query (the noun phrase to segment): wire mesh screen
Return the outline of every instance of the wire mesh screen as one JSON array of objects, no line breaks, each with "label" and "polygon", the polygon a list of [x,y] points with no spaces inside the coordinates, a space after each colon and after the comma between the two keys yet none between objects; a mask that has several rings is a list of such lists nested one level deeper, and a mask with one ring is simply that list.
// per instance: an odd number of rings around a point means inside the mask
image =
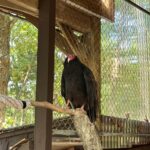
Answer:
[{"label": "wire mesh screen", "polygon": [[150,1],[146,0],[141,1],[139,0],[133,0],[131,1],[137,4],[148,11],[150,11]]},{"label": "wire mesh screen", "polygon": [[[150,97],[149,88],[150,84],[149,75],[149,57],[150,43],[149,45],[150,35],[149,31],[150,25],[150,18],[147,14],[128,4],[126,1],[116,0],[115,21],[113,24],[102,19],[102,52],[101,56],[102,60],[102,87],[101,91],[102,95],[101,105],[102,109],[102,114],[113,116],[133,119],[140,120],[144,120],[149,118],[150,112]],[[148,1],[142,1],[142,2],[146,6]]]}]

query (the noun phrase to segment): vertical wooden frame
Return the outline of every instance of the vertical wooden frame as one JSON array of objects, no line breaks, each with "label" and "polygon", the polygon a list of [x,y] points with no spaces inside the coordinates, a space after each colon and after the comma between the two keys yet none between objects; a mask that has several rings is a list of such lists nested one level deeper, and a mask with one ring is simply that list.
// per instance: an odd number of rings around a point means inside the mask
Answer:
[{"label": "vertical wooden frame", "polygon": [[[52,102],[53,96],[53,92],[54,62],[54,55],[55,35],[55,14],[56,4],[55,0],[39,0],[39,30],[38,43],[37,64],[37,86],[36,97],[37,101],[45,101]],[[52,146],[52,111],[45,109],[40,108],[36,108],[35,113],[35,126],[34,141],[35,141],[34,145],[34,149],[37,150],[50,150]]]},{"label": "vertical wooden frame", "polygon": [[97,114],[97,120],[96,125],[99,129],[99,131],[101,127],[100,124],[101,108],[101,23],[99,18],[93,17],[91,19],[91,24],[90,41],[87,43],[90,43],[89,47],[91,47],[91,51],[92,51],[90,55],[91,55],[91,63],[95,77],[97,84],[98,103]]}]

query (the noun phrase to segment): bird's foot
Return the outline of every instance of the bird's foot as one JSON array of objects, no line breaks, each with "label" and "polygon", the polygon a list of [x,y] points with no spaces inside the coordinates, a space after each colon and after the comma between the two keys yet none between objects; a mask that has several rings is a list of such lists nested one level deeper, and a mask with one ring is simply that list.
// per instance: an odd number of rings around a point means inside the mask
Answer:
[{"label": "bird's foot", "polygon": [[85,111],[84,108],[85,105],[82,105],[80,109],[82,110],[80,111]]},{"label": "bird's foot", "polygon": [[82,105],[80,108],[76,108],[76,110],[82,113],[85,113],[84,106],[86,105]]},{"label": "bird's foot", "polygon": [[66,109],[71,109],[69,108],[74,109],[74,107],[71,101],[68,99],[66,105]]},{"label": "bird's foot", "polygon": [[70,109],[69,104],[70,106],[70,100],[68,99],[66,104],[65,107],[66,109]]}]

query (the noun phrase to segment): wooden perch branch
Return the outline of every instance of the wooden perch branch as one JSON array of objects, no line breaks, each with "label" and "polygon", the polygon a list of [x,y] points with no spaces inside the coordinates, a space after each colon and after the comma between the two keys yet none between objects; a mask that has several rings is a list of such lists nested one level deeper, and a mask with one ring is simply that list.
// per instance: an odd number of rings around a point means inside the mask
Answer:
[{"label": "wooden perch branch", "polygon": [[[28,100],[24,101],[15,99],[5,95],[0,95],[0,105],[3,104],[7,106],[12,107],[17,109],[21,109],[30,107],[31,106],[44,108],[54,110],[52,111],[56,111],[58,112],[67,114],[71,115],[75,115],[77,111],[78,112],[81,111],[81,113],[85,113],[85,112],[80,110],[80,109],[76,111],[76,110],[71,109],[67,108],[63,108],[56,106],[55,105],[50,103],[46,101],[38,101]],[[23,107],[24,104],[26,104],[26,107]]]},{"label": "wooden perch branch", "polygon": [[62,113],[68,114],[71,115],[75,115],[75,111],[70,109],[65,109],[54,105],[50,103],[45,101],[43,102],[31,101],[31,105],[35,107],[45,108],[50,109],[54,111],[56,111]]},{"label": "wooden perch branch", "polygon": [[17,147],[19,147],[23,144],[27,142],[28,142],[28,140],[24,138],[23,140],[22,138],[22,140],[18,142],[14,145],[9,148],[9,150],[14,150],[19,148]]}]

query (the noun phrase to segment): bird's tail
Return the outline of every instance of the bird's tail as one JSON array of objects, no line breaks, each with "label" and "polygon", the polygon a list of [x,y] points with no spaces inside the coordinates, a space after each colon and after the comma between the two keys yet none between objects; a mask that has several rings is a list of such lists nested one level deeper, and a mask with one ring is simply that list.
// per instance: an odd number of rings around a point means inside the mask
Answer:
[{"label": "bird's tail", "polygon": [[95,122],[97,117],[96,113],[96,109],[92,108],[91,108],[87,110],[87,114],[91,122]]}]

